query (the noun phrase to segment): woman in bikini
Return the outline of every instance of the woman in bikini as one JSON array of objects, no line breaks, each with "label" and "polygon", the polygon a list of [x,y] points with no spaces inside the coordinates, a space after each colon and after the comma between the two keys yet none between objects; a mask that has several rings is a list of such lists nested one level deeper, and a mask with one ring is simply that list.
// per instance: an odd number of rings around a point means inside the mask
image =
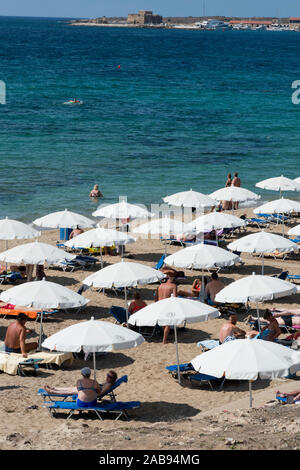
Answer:
[{"label": "woman in bikini", "polygon": [[136,313],[138,311],[143,308],[147,306],[147,304],[142,300],[139,292],[136,292],[134,295],[134,299],[131,303],[128,310],[129,315]]},{"label": "woman in bikini", "polygon": [[101,385],[95,380],[90,379],[91,373],[91,368],[86,367],[81,370],[82,379],[77,381],[76,387],[69,387],[63,388],[51,387],[47,385],[43,388],[50,394],[78,394],[77,401],[77,407],[88,407],[97,405],[97,397],[100,398],[106,394],[108,390],[112,387],[115,382],[117,378],[117,374],[113,371],[109,371],[107,374],[107,379],[105,383]]}]

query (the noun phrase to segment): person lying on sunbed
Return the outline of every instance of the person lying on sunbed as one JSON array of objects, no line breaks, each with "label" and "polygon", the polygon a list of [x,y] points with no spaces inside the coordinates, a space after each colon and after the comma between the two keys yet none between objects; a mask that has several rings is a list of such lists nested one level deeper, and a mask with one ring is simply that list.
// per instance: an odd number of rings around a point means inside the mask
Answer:
[{"label": "person lying on sunbed", "polygon": [[[283,309],[278,309],[274,308],[270,310],[270,311],[279,324],[279,326],[285,326],[289,327],[298,326],[300,325],[300,310],[298,309],[293,310]],[[245,323],[253,322],[257,321],[257,317],[255,317],[250,315],[245,319]],[[264,321],[264,319],[260,317],[260,321]]]},{"label": "person lying on sunbed", "polygon": [[169,277],[176,278],[181,277],[185,277],[184,271],[178,271],[175,269],[167,265],[163,265],[163,267],[159,270],[161,271]]},{"label": "person lying on sunbed", "polygon": [[[276,392],[276,397],[287,398],[287,403],[293,404],[292,403],[300,402],[300,390],[295,391],[288,393],[281,393],[278,389]],[[290,396],[290,400],[289,398]]]},{"label": "person lying on sunbed", "polygon": [[5,352],[16,353],[21,353],[23,357],[27,357],[27,353],[37,348],[38,344],[39,343],[35,342],[25,343],[26,334],[32,332],[32,330],[26,329],[25,326],[28,316],[24,313],[18,313],[17,320],[10,324],[7,329],[5,339],[4,341],[5,345]]},{"label": "person lying on sunbed", "polygon": [[106,382],[104,384],[100,385],[97,381],[90,378],[91,374],[91,369],[85,366],[81,371],[82,379],[78,380],[75,387],[52,387],[48,385],[44,386],[45,391],[50,394],[78,394],[77,401],[77,407],[91,407],[97,405],[97,397],[100,398],[104,396],[109,390],[113,385],[117,379],[117,375],[115,371],[110,370],[107,374]]},{"label": "person lying on sunbed", "polygon": [[[3,309],[16,310],[25,312],[36,312],[39,310],[35,308],[25,307],[8,303],[1,301],[0,302],[0,310],[1,308]],[[50,311],[52,310],[48,310],[46,311]],[[1,309],[0,312],[1,314]]]}]

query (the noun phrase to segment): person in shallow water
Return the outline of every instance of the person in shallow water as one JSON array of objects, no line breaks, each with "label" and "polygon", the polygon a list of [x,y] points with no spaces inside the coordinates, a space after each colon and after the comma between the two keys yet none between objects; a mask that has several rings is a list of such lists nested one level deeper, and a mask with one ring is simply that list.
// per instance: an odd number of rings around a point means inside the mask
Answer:
[{"label": "person in shallow water", "polygon": [[99,197],[103,197],[103,195],[99,189],[98,183],[97,185],[96,183],[91,191],[89,196],[92,197],[98,198]]}]

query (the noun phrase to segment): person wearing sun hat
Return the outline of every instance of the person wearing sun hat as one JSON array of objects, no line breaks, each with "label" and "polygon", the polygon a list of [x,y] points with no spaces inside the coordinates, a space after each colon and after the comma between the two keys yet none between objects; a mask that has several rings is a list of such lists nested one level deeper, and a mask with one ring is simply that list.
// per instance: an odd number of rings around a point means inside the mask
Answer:
[{"label": "person wearing sun hat", "polygon": [[91,374],[91,369],[88,367],[84,367],[81,371],[82,379],[78,380],[75,387],[71,387],[63,388],[52,387],[45,385],[45,390],[50,394],[78,394],[77,400],[76,402],[78,407],[84,408],[85,407],[89,407],[97,405],[97,397],[100,398],[106,394],[108,390],[112,387],[117,378],[117,374],[113,371],[109,371],[107,374],[107,378],[106,382],[101,386],[97,381],[90,378]]}]

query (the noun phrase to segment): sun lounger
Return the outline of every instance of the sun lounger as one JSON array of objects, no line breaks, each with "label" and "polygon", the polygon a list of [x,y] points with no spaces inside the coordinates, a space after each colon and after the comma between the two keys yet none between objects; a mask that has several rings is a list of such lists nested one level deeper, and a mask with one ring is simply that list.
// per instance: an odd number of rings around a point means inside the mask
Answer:
[{"label": "sun lounger", "polygon": [[287,279],[290,280],[294,280],[292,281],[299,280],[300,280],[300,275],[298,275],[288,274]]},{"label": "sun lounger", "polygon": [[73,260],[68,260],[61,261],[61,262],[54,265],[56,267],[62,268],[64,272],[65,271],[68,271],[72,272],[76,269],[81,269],[79,268],[85,269],[91,266],[96,265],[94,264],[98,261],[95,257],[80,255],[76,256]]},{"label": "sun lounger", "polygon": [[93,412],[97,415],[100,420],[104,420],[101,415],[107,413],[107,414],[112,413],[116,414],[115,420],[117,420],[122,416],[129,420],[127,410],[137,408],[142,404],[138,401],[124,402],[119,402],[99,403],[98,405],[86,408],[87,407],[82,408],[77,406],[76,402],[64,401],[57,401],[55,402],[49,402],[44,404],[43,407],[48,408],[50,413],[54,418],[56,410],[65,410],[69,411],[67,419],[68,419],[77,411],[82,412],[86,411],[89,412]]},{"label": "sun lounger", "polygon": [[[289,277],[288,274],[290,272],[286,271],[282,271],[279,275],[273,275],[270,277],[277,277],[279,279],[284,280],[288,278]],[[300,276],[299,277],[300,279]]]},{"label": "sun lounger", "polygon": [[153,266],[154,269],[159,270],[163,267],[164,261],[166,257],[165,253],[164,255],[162,255],[160,259],[155,266]]},{"label": "sun lounger", "polygon": [[44,360],[36,358],[34,359],[32,358],[28,358],[30,359],[24,359],[24,361],[18,363],[17,374],[18,375],[25,377],[28,375],[26,370],[30,369],[34,376],[36,376],[39,369],[38,363],[39,364]]},{"label": "sun lounger", "polygon": [[109,314],[113,316],[115,319],[117,323],[121,324],[126,323],[127,320],[126,315],[126,309],[118,306],[112,306],[109,311]]},{"label": "sun lounger", "polygon": [[219,390],[221,390],[223,386],[225,381],[225,377],[219,378],[204,374],[198,373],[196,374],[188,376],[190,381],[195,381],[199,383],[208,383],[211,388],[211,390],[214,390],[213,386],[214,382],[216,384],[220,384]]},{"label": "sun lounger", "polygon": [[[20,313],[24,312],[24,309],[14,309],[4,308],[0,307],[0,315],[4,315],[4,319],[7,316],[16,316]],[[25,315],[26,314],[28,318],[38,320],[43,312],[37,310],[35,311],[25,311]],[[43,318],[54,314],[58,312],[58,310],[54,310],[52,311],[44,311],[43,314]]]},{"label": "sun lounger", "polygon": [[269,222],[267,220],[259,218],[248,218],[244,220],[246,221],[248,225],[255,225],[259,228],[265,228],[269,226]]},{"label": "sun lounger", "polygon": [[0,274],[0,284],[4,283],[8,283],[10,284],[16,282],[17,280],[21,280],[25,279],[21,274],[20,272],[12,272],[10,273],[4,274]]},{"label": "sun lounger", "polygon": [[[76,401],[77,397],[77,394],[50,394],[43,389],[39,389],[37,393],[43,398],[44,402],[56,402],[58,398],[62,398],[61,402],[62,401],[66,401],[67,400],[72,401]],[[127,375],[125,375],[116,380],[114,384],[107,392],[104,396],[109,395],[110,398],[112,402],[116,402],[116,396],[115,389],[119,387],[122,383],[127,383],[128,379]]]},{"label": "sun lounger", "polygon": [[300,404],[300,401],[295,401],[297,402],[291,401],[289,401],[293,399],[293,396],[290,400],[289,397],[282,397],[276,396],[276,400],[277,400],[282,403],[285,404]]},{"label": "sun lounger", "polygon": [[[179,372],[185,372],[194,371],[194,369],[191,363],[184,363],[179,365]],[[167,370],[173,375],[177,375],[178,369],[178,367],[176,363],[175,365],[167,366],[166,367]]]}]

